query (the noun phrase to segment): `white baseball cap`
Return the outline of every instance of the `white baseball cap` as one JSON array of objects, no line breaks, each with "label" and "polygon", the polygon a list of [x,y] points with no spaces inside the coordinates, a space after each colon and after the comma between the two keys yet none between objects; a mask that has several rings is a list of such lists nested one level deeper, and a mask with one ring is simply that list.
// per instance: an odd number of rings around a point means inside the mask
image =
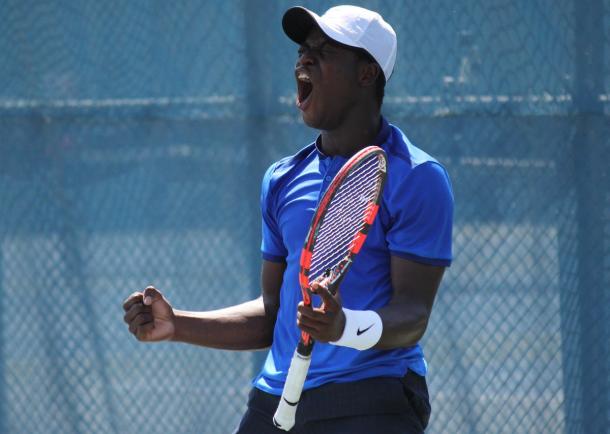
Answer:
[{"label": "white baseball cap", "polygon": [[397,44],[396,34],[392,27],[376,12],[360,7],[348,5],[341,5],[329,9],[321,16],[303,7],[292,7],[285,12],[282,21],[282,27],[289,38],[300,45],[305,41],[312,27],[315,23],[326,36],[342,44],[363,49],[369,53],[380,66],[383,71],[386,81],[391,77],[396,58]]}]

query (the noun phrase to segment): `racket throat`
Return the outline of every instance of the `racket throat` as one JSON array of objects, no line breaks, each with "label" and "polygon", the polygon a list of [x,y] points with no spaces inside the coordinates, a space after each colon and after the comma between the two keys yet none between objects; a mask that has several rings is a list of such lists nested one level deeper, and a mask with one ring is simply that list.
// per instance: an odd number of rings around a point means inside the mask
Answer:
[{"label": "racket throat", "polygon": [[302,356],[307,357],[311,355],[313,348],[313,341],[310,340],[309,343],[306,343],[301,340],[300,340],[297,346],[297,352]]},{"label": "racket throat", "polygon": [[332,270],[327,270],[325,273],[325,279],[327,279],[328,287],[333,296],[346,273],[344,271],[351,266],[352,260],[351,254],[342,259]]}]

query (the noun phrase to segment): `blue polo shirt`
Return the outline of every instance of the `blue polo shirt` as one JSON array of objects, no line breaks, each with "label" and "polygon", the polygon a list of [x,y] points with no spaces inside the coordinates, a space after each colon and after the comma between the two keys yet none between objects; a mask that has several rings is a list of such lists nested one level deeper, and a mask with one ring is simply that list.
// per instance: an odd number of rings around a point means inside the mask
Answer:
[{"label": "blue polo shirt", "polygon": [[[426,264],[449,266],[452,258],[451,249],[453,210],[453,196],[450,181],[444,168],[433,158],[410,143],[402,131],[382,118],[382,127],[374,143],[384,149],[388,158],[388,175],[378,215],[360,252],[356,257],[339,290],[344,307],[359,310],[377,310],[389,303],[392,293],[389,258],[393,255]],[[314,212],[318,203],[334,176],[348,159],[338,156],[327,156],[321,151],[318,142],[314,142],[296,154],[278,161],[267,170],[262,183],[261,205],[262,211],[262,257],[267,260],[287,263],[280,294],[280,304],[271,347],[261,372],[254,380],[254,386],[269,393],[281,395],[291,359],[300,335],[296,322],[296,308],[302,297],[298,279],[300,253]],[[305,383],[305,390],[331,382],[347,382],[373,377],[403,377],[409,368],[422,376],[426,374],[426,362],[420,345],[390,350],[359,350],[316,342],[313,350],[311,366]],[[314,303],[317,307],[321,302],[314,296]]]}]

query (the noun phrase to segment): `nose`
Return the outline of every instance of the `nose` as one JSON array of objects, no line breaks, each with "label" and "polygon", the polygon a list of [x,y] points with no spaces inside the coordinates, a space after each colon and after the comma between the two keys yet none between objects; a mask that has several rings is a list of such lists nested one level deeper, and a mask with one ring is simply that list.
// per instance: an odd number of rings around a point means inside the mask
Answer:
[{"label": "nose", "polygon": [[311,51],[312,50],[303,49],[299,54],[297,59],[296,66],[305,66],[312,65],[315,63],[315,59]]}]

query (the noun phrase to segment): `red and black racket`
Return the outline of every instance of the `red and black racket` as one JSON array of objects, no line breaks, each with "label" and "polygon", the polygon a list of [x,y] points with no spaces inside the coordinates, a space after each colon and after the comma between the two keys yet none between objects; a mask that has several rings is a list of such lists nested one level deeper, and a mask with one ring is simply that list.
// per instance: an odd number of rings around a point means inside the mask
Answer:
[{"label": "red and black racket", "polygon": [[[387,161],[384,151],[379,146],[370,146],[361,150],[348,160],[334,178],[321,200],[313,217],[300,258],[299,282],[303,295],[304,305],[311,305],[311,286],[313,282],[325,280],[330,290],[335,290],[348,270],[355,256],[360,250],[376,217],[382,192],[386,177]],[[300,340],[293,356],[280,402],[273,419],[274,425],[288,432],[294,425],[296,410],[311,361],[311,354],[313,347],[313,340],[309,334],[301,332]]]}]

